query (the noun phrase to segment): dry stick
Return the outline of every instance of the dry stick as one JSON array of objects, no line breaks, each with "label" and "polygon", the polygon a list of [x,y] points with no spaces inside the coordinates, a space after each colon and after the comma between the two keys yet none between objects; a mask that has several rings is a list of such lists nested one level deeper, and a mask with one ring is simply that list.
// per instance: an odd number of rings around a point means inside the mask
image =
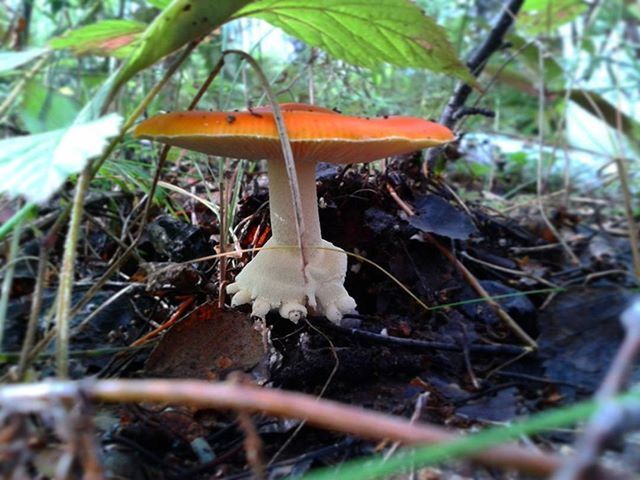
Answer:
[{"label": "dry stick", "polygon": [[129,347],[136,347],[144,344],[182,319],[184,312],[194,303],[194,297],[190,297],[182,302],[168,320],[158,327],[132,343]]},{"label": "dry stick", "polygon": [[[470,271],[447,249],[442,245],[431,235],[427,233],[422,233],[426,238],[439,249],[442,254],[454,265],[465,278],[472,287],[494,310],[499,317],[525,344],[534,349],[538,348],[537,344],[498,303],[489,294]],[[391,185],[387,183],[386,186],[390,195],[409,217],[415,214],[412,208],[401,199]]]},{"label": "dry stick", "polygon": [[[39,315],[41,310],[45,284],[45,274],[50,250],[54,247],[59,231],[66,219],[65,214],[59,216],[49,231],[41,241],[39,256],[39,260],[35,286],[33,291],[29,318],[17,368],[17,377],[18,381],[23,381],[29,364],[29,352],[31,351],[35,338]],[[70,211],[65,209],[66,212]]]},{"label": "dry stick", "polygon": [[[225,166],[225,159],[221,158],[218,163],[219,187],[219,197],[220,201],[219,210],[219,228],[220,234],[219,253],[225,253],[227,246],[227,218],[226,220],[227,211],[226,207],[227,203],[225,196],[226,191],[224,181],[224,175],[223,171]],[[222,256],[219,261],[219,277],[218,308],[223,309],[225,305],[225,296],[227,265],[227,256]]]},{"label": "dry stick", "polygon": [[285,123],[283,119],[281,109],[265,75],[256,61],[248,53],[238,50],[227,50],[222,54],[237,54],[247,61],[252,67],[257,74],[271,104],[274,118],[276,124],[286,168],[291,191],[295,222],[296,232],[301,256],[302,274],[305,285],[309,284],[306,269],[308,265],[306,247],[303,238],[305,232],[305,228],[302,213],[302,203],[297,176],[295,168],[295,162],[290,142]]},{"label": "dry stick", "polygon": [[[190,380],[88,380],[84,382],[46,382],[6,386],[0,389],[0,404],[15,411],[22,412],[40,411],[49,408],[52,401],[60,400],[75,401],[80,395],[98,402],[123,403],[142,402],[179,403],[193,406],[261,412],[282,418],[306,419],[312,425],[369,439],[399,441],[407,445],[443,443],[459,439],[459,436],[443,428],[421,422],[411,423],[404,419],[354,406],[316,398],[306,394],[234,384],[230,382],[214,382]],[[510,444],[490,448],[471,457],[485,464],[503,468],[512,468],[535,475],[547,476],[561,465],[561,459],[554,455]]]},{"label": "dry stick", "polygon": [[518,276],[529,278],[537,282],[552,288],[560,288],[560,286],[553,283],[541,277],[524,271],[503,267],[474,257],[464,251],[460,253],[463,257],[473,262],[501,272],[507,273]]},{"label": "dry stick", "polygon": [[517,323],[489,294],[470,271],[447,249],[442,245],[430,234],[425,234],[425,237],[438,248],[461,273],[472,287],[494,310],[499,317],[525,344],[534,349],[538,348],[536,341],[531,338]]},{"label": "dry stick", "polygon": [[631,372],[635,360],[640,354],[640,298],[636,298],[632,304],[621,314],[621,322],[625,328],[625,336],[622,344],[618,350],[605,377],[596,394],[596,399],[600,404],[598,409],[585,427],[583,435],[577,442],[575,455],[565,462],[564,466],[554,474],[553,480],[576,480],[587,478],[589,469],[596,465],[599,453],[605,448],[606,442],[615,431],[620,429],[624,430],[625,414],[625,407],[611,402],[614,396],[622,389]]},{"label": "dry stick", "polygon": [[629,185],[629,176],[625,162],[619,156],[615,160],[617,166],[619,179],[624,201],[625,213],[628,224],[628,236],[631,249],[635,274],[637,279],[640,279],[640,248],[638,236],[638,226],[636,223],[633,210],[632,199],[632,194]]},{"label": "dry stick", "polygon": [[13,281],[16,263],[20,247],[20,238],[23,219],[17,223],[14,229],[13,236],[11,240],[8,254],[6,260],[6,269],[0,290],[0,348],[2,346],[9,302]]},{"label": "dry stick", "polygon": [[[542,171],[544,156],[544,147],[545,123],[544,125],[545,99],[546,99],[544,82],[540,81],[538,92],[538,151],[536,185],[536,193],[538,208],[540,214],[546,226],[556,238],[563,248],[573,265],[580,265],[579,259],[553,224],[549,219],[545,211],[543,197]],[[544,63],[541,50],[539,50],[538,59],[538,67],[543,79],[544,77]]]}]

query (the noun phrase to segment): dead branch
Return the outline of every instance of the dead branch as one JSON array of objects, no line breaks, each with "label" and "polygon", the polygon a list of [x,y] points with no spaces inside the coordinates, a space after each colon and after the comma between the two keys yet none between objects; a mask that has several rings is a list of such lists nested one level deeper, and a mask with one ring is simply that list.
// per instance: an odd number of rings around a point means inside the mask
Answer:
[{"label": "dead branch", "polygon": [[[0,405],[9,410],[26,413],[48,409],[54,401],[78,401],[83,398],[99,402],[121,403],[126,402],[170,402],[202,407],[229,409],[251,412],[261,412],[278,417],[303,419],[313,425],[369,439],[386,439],[407,445],[443,443],[458,439],[458,435],[439,427],[423,423],[412,423],[407,420],[355,406],[345,405],[334,401],[324,400],[305,394],[235,384],[231,382],[212,382],[189,380],[99,380],[82,382],[54,381],[6,386],[0,389]],[[555,455],[510,444],[490,448],[482,452],[474,454],[471,458],[488,465],[513,469],[540,476],[547,476],[561,466],[562,460]]]},{"label": "dead branch", "polygon": [[[504,6],[487,37],[470,55],[467,64],[473,76],[478,77],[482,72],[490,57],[504,46],[503,38],[512,25],[516,17],[525,0],[509,0]],[[459,82],[443,111],[438,121],[453,130],[458,120],[466,115],[460,113],[464,108],[467,100],[472,91],[472,87],[465,83]],[[429,151],[426,160],[429,172],[433,172],[434,163],[441,149],[434,148]]]}]

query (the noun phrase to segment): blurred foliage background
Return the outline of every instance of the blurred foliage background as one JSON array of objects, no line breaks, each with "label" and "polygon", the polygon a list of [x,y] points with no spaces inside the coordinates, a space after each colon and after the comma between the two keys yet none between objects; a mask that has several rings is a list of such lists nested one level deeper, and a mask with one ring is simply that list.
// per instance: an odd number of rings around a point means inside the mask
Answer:
[{"label": "blurred foliage background", "polygon": [[[495,112],[493,119],[478,115],[466,117],[458,126],[464,154],[450,169],[477,180],[483,189],[494,189],[496,175],[503,180],[502,189],[520,191],[536,185],[536,175],[555,188],[602,189],[615,184],[618,173],[612,166],[615,157],[629,160],[630,183],[637,189],[637,144],[640,86],[640,9],[634,1],[526,0],[504,47],[490,59],[468,104]],[[424,63],[427,68],[410,67],[378,54],[375,49],[389,40],[384,32],[362,32],[363,37],[320,38],[343,19],[331,18],[310,35],[283,16],[276,20],[263,14],[233,20],[233,13],[222,18],[146,108],[145,113],[186,108],[224,49],[240,48],[252,54],[264,69],[281,101],[308,102],[339,109],[346,113],[370,115],[401,114],[438,119],[462,73]],[[166,0],[54,0],[2,0],[0,11],[0,124],[2,138],[48,132],[70,126],[84,107],[92,102],[121,62],[127,63],[144,39],[144,31],[170,2]],[[444,54],[460,64],[486,38],[494,17],[499,14],[505,3],[497,0],[419,1],[415,4],[443,28],[429,32],[432,39],[446,37],[450,50]],[[199,105],[203,108],[234,109],[266,102],[257,78],[238,57],[230,57]],[[107,109],[126,118],[160,79],[174,57],[150,58],[136,75],[126,79]],[[131,152],[139,146],[125,136],[121,147],[110,157],[99,175],[127,189],[147,185],[150,165]],[[385,21],[395,2],[366,6],[371,17]],[[7,157],[0,159],[1,181],[16,182],[6,171],[16,168]],[[234,2],[248,9],[295,1]],[[317,1],[319,11],[353,2]],[[152,41],[190,26],[176,23]],[[2,143],[15,159],[22,146]],[[316,46],[304,42],[315,36],[320,39]],[[16,193],[10,185],[1,185],[3,190]],[[279,23],[299,38],[283,32]],[[184,9],[188,2],[172,2]],[[63,174],[78,172],[76,165]]]}]

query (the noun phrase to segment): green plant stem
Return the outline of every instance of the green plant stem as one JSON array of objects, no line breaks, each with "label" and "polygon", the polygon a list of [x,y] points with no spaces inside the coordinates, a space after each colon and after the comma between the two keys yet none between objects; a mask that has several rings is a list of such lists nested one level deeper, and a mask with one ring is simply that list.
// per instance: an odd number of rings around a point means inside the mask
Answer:
[{"label": "green plant stem", "polygon": [[8,255],[6,259],[7,263],[7,267],[4,273],[4,278],[2,284],[0,296],[0,349],[3,342],[10,292],[11,292],[16,263],[15,260],[18,255],[21,229],[22,223],[22,219],[20,219],[15,226],[14,232],[10,246]]},{"label": "green plant stem", "polygon": [[13,231],[16,226],[22,223],[22,221],[36,211],[37,207],[34,203],[27,203],[14,214],[10,219],[3,223],[0,227],[0,240],[2,240]]},{"label": "green plant stem", "polygon": [[82,172],[78,179],[71,211],[69,226],[64,247],[64,252],[57,296],[56,320],[57,336],[56,354],[57,374],[59,378],[67,378],[68,374],[69,338],[69,328],[71,313],[71,306],[77,245],[83,211],[84,197],[92,178],[91,163]]},{"label": "green plant stem", "polygon": [[22,76],[0,106],[0,122],[4,122],[11,107],[27,84],[39,71],[47,62],[53,53],[49,52],[44,55],[35,63],[31,69]]}]

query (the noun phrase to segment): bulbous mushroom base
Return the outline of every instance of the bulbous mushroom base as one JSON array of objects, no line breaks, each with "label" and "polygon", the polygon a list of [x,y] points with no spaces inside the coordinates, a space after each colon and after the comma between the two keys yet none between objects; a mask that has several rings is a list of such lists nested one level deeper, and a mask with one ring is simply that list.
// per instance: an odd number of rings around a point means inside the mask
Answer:
[{"label": "bulbous mushroom base", "polygon": [[281,316],[295,322],[307,315],[306,304],[316,313],[325,316],[334,323],[338,323],[344,314],[354,312],[356,305],[354,299],[350,297],[343,285],[347,267],[347,256],[343,250],[324,240],[316,247],[309,247],[307,251],[308,263],[306,269],[307,285],[302,275],[300,257],[297,249],[281,247],[271,238],[253,260],[247,264],[237,277],[235,282],[227,286],[227,293],[232,294],[232,307],[252,302],[252,315],[264,318],[269,311],[278,309]]}]

